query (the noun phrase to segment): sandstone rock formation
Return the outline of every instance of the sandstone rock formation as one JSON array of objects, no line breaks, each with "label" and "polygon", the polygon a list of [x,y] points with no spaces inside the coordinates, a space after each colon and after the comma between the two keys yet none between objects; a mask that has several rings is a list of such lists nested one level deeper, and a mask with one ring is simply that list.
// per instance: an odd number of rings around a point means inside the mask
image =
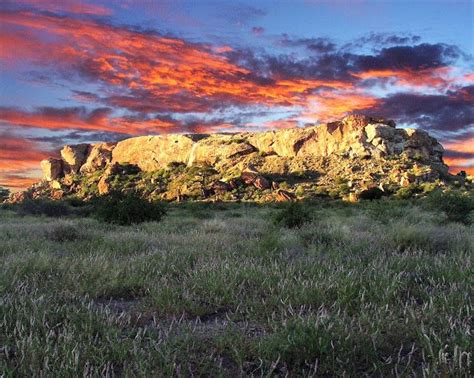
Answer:
[{"label": "sandstone rock formation", "polygon": [[40,164],[43,174],[44,179],[48,181],[50,181],[58,179],[63,176],[63,162],[61,159],[49,158],[48,159],[42,160]]},{"label": "sandstone rock formation", "polygon": [[90,145],[86,144],[79,144],[74,146],[66,145],[61,151],[61,155],[63,162],[63,166],[66,173],[72,172],[73,173],[78,173],[80,168],[85,162],[88,156],[90,148]]},{"label": "sandstone rock formation", "polygon": [[62,159],[48,159],[41,162],[45,181],[42,187],[47,196],[47,189],[61,189],[66,194],[72,194],[84,197],[108,193],[112,190],[137,190],[150,197],[171,199],[216,197],[227,199],[251,200],[257,198],[280,200],[293,200],[296,187],[301,188],[301,197],[325,194],[353,199],[371,195],[379,196],[419,182],[433,182],[447,175],[448,168],[443,161],[443,147],[425,131],[395,128],[395,122],[359,115],[350,115],[339,121],[311,127],[252,133],[141,136],[124,140],[117,143],[102,143],[90,145],[65,146],[61,151]]},{"label": "sandstone rock formation", "polygon": [[112,151],[115,147],[115,143],[100,143],[91,146],[86,160],[84,164],[80,168],[80,173],[91,173],[100,169],[104,168],[111,162],[112,158]]}]

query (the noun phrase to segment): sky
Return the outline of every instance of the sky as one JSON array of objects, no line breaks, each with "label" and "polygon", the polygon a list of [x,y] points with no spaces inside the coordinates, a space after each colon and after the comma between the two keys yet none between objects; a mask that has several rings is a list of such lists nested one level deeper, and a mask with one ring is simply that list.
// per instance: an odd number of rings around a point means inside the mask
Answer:
[{"label": "sky", "polygon": [[119,0],[115,1],[43,0],[0,0],[0,185],[16,191],[25,188],[41,178],[39,160],[56,154],[62,145],[120,140],[131,136],[170,133],[204,133],[265,130],[307,126],[339,119],[350,112],[392,118],[401,127],[421,128],[438,138],[446,149],[445,160],[454,173],[464,169],[474,175],[474,1],[406,1],[318,0],[256,1],[183,1]]}]

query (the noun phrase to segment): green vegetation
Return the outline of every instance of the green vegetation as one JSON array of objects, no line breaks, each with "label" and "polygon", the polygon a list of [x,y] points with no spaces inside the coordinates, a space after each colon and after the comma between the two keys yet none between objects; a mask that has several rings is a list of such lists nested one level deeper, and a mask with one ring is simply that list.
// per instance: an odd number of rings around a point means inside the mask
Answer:
[{"label": "green vegetation", "polygon": [[28,199],[20,203],[15,206],[15,210],[21,215],[43,215],[51,217],[59,217],[71,214],[71,210],[64,201],[56,201],[48,199]]},{"label": "green vegetation", "polygon": [[310,213],[302,204],[301,202],[291,202],[285,206],[285,208],[274,216],[274,223],[277,225],[281,225],[290,228],[296,228],[300,227],[305,223],[309,222],[311,218]]},{"label": "green vegetation", "polygon": [[422,193],[424,189],[419,185],[415,183],[412,183],[407,186],[401,188],[395,193],[395,197],[399,199],[409,199],[413,197],[418,194]]},{"label": "green vegetation", "polygon": [[[62,215],[36,203],[0,207],[0,330],[0,375],[9,376],[275,376],[367,376],[469,376],[473,372],[472,309],[473,305],[472,260],[474,245],[474,226],[464,222],[469,196],[456,193],[434,194],[429,199],[416,201],[383,199],[352,204],[328,200],[280,205],[171,203],[164,218],[128,226],[98,221],[94,204],[84,204],[79,201],[56,202],[68,211]],[[125,203],[109,201],[121,211]],[[293,219],[305,221],[292,229]],[[134,198],[137,208],[146,205]],[[283,219],[275,225],[275,217]]]},{"label": "green vegetation", "polygon": [[132,193],[111,192],[108,196],[95,198],[95,216],[100,220],[108,223],[112,223],[122,225],[129,225],[152,221],[158,222],[166,214],[166,210],[163,204],[158,202],[150,202]]},{"label": "green vegetation", "polygon": [[6,188],[0,187],[0,202],[1,202],[9,198],[10,194],[10,190]]},{"label": "green vegetation", "polygon": [[473,195],[466,192],[455,191],[451,190],[443,193],[444,192],[438,191],[432,191],[428,197],[428,202],[432,209],[439,209],[443,211],[449,221],[456,222],[460,222],[466,224],[470,224],[474,222],[474,199]]}]

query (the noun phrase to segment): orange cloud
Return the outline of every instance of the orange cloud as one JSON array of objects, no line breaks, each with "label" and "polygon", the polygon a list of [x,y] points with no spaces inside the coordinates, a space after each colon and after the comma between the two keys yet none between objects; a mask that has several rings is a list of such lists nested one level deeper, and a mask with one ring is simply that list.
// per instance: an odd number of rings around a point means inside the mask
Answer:
[{"label": "orange cloud", "polygon": [[360,111],[374,107],[378,102],[377,98],[355,91],[337,91],[333,92],[327,91],[322,91],[315,95],[308,96],[308,105],[306,111],[301,116],[312,119],[317,119],[322,122],[328,121],[341,118],[349,112]]},{"label": "orange cloud", "polygon": [[172,120],[148,119],[144,119],[121,117],[109,117],[110,110],[105,108],[89,112],[82,108],[67,108],[63,109],[53,108],[43,108],[38,111],[30,112],[13,108],[0,108],[0,120],[12,126],[35,128],[41,128],[53,130],[60,130],[71,129],[89,131],[101,131],[128,134],[134,135],[184,131],[179,122]]},{"label": "orange cloud", "polygon": [[105,7],[99,5],[93,4],[89,4],[82,0],[70,0],[52,1],[30,0],[17,0],[15,5],[25,5],[37,9],[41,11],[45,11],[57,13],[65,13],[89,15],[102,16],[106,16],[112,14],[111,10]]},{"label": "orange cloud", "polygon": [[437,68],[432,68],[420,70],[410,70],[406,69],[400,70],[387,69],[383,70],[373,70],[357,73],[351,73],[351,75],[361,80],[376,79],[384,79],[393,81],[394,84],[401,87],[445,87],[452,81],[447,77],[451,70],[451,67],[439,67]]},{"label": "orange cloud", "polygon": [[23,189],[38,181],[38,173],[34,171],[39,168],[39,162],[43,159],[52,155],[51,151],[44,150],[41,145],[32,141],[25,139],[16,137],[12,137],[8,135],[1,135],[0,146],[0,185],[12,189]]},{"label": "orange cloud", "polygon": [[451,150],[458,152],[470,153],[474,154],[474,136],[469,136],[465,139],[456,141],[448,142],[447,142],[443,144],[446,149]]},{"label": "orange cloud", "polygon": [[0,187],[4,187],[8,188],[13,191],[18,191],[23,190],[38,182],[40,178],[36,177],[29,177],[23,176],[21,172],[20,174],[0,174]]},{"label": "orange cloud", "polygon": [[[447,151],[448,155],[443,159],[450,168],[451,173],[457,173],[462,170],[463,170],[472,175],[474,175],[474,137],[471,133],[467,138],[460,140],[450,142],[442,143]],[[454,156],[449,156],[450,151]],[[457,153],[461,156],[456,156]]]},{"label": "orange cloud", "polygon": [[[128,89],[128,96],[120,96],[132,107],[136,107],[145,94],[156,108],[171,111],[201,111],[206,110],[206,100],[212,100],[207,106],[218,106],[223,103],[278,105],[298,105],[304,102],[305,95],[317,88],[323,87],[336,88],[347,88],[352,85],[346,82],[326,80],[305,80],[301,79],[287,80],[269,79],[267,85],[257,81],[249,70],[232,63],[221,53],[229,51],[227,47],[214,49],[208,46],[189,43],[179,39],[161,36],[154,33],[142,33],[99,23],[95,21],[36,14],[29,12],[0,12],[0,21],[16,29],[5,28],[7,32],[0,37],[2,43],[9,47],[0,57],[5,60],[16,62],[20,59],[29,59],[41,64],[54,66],[58,70],[72,67],[89,79],[105,83],[116,89],[123,88]],[[122,100],[121,105],[128,105]],[[18,31],[18,26],[24,29]]]},{"label": "orange cloud", "polygon": [[469,175],[473,175],[474,177],[474,164],[468,165],[466,164],[469,164],[468,160],[463,158],[455,158],[445,157],[444,159],[445,163],[449,166],[449,169],[450,173],[455,174],[459,173],[460,171],[464,171],[468,173]]},{"label": "orange cloud", "polygon": [[25,139],[2,136],[0,144],[0,170],[22,169],[38,167],[39,161],[52,153],[39,149],[36,143]]},{"label": "orange cloud", "polygon": [[463,75],[463,80],[467,83],[474,83],[474,73],[468,73]]}]

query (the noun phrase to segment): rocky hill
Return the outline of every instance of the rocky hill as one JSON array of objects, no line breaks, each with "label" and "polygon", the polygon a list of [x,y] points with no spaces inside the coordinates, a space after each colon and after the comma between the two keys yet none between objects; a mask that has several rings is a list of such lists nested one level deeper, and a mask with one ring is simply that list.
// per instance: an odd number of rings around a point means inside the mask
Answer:
[{"label": "rocky hill", "polygon": [[41,162],[44,179],[21,196],[60,198],[71,195],[87,199],[114,191],[136,191],[149,199],[176,200],[280,201],[326,195],[352,200],[397,193],[401,190],[422,191],[444,183],[449,176],[447,167],[443,161],[443,148],[437,140],[422,130],[396,128],[394,121],[351,114],[340,121],[311,127],[252,133],[168,135],[134,137],[115,143],[85,144],[66,146],[61,150],[61,158],[50,158]]}]

